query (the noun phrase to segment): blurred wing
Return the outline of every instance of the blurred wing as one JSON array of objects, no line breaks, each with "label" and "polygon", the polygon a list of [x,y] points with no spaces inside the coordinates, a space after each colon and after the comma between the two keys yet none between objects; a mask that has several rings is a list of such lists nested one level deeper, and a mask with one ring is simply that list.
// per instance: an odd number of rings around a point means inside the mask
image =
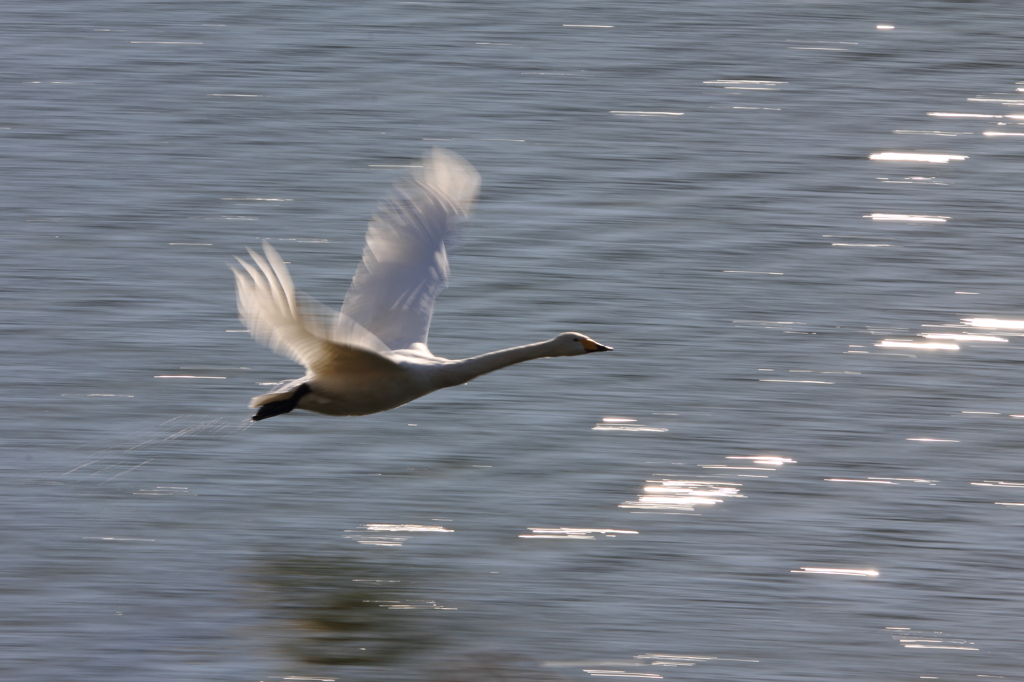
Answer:
[{"label": "blurred wing", "polygon": [[447,284],[448,266],[445,243],[456,221],[469,215],[479,187],[479,175],[465,159],[449,151],[435,148],[425,157],[423,170],[414,177],[398,184],[381,205],[369,225],[363,259],[356,272],[342,308],[342,313],[372,333],[391,349],[406,349],[417,343],[426,344],[435,298]]},{"label": "blurred wing", "polygon": [[297,295],[285,264],[273,248],[264,244],[265,258],[250,249],[249,253],[254,265],[239,258],[242,269],[233,268],[236,278],[239,315],[253,337],[276,352],[302,365],[314,375],[375,371],[397,368],[394,363],[381,355],[389,350],[371,334],[349,319],[336,324],[333,311],[328,311],[311,299]]}]

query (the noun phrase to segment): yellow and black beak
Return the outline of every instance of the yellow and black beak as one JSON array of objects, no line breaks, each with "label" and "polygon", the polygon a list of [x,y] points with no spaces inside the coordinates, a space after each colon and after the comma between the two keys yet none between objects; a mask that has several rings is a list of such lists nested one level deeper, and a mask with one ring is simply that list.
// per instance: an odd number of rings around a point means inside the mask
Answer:
[{"label": "yellow and black beak", "polygon": [[581,342],[586,352],[594,352],[613,351],[612,347],[600,344],[588,338],[586,339],[582,339]]}]

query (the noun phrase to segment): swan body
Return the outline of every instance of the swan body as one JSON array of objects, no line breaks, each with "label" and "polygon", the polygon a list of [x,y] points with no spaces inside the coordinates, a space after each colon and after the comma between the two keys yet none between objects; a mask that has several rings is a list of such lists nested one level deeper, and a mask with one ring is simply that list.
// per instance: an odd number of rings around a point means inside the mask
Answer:
[{"label": "swan body", "polygon": [[456,222],[468,216],[479,187],[479,176],[469,163],[450,151],[435,148],[425,157],[421,172],[396,186],[371,221],[363,256],[339,314],[327,309],[295,289],[284,261],[269,244],[264,243],[264,255],[249,250],[251,262],[238,258],[241,268],[235,268],[239,314],[251,334],[259,341],[306,368],[307,374],[252,399],[249,407],[258,408],[254,421],[300,409],[336,416],[358,416],[389,410],[443,388],[464,384],[477,377],[523,361],[613,350],[580,333],[565,332],[549,340],[452,361],[432,355],[426,344],[435,298],[447,283],[448,267],[445,242]]}]

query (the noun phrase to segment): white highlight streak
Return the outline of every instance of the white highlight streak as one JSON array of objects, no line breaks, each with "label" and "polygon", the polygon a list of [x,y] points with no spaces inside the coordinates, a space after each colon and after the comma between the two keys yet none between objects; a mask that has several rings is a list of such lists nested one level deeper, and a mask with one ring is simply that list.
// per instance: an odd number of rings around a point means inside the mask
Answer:
[{"label": "white highlight streak", "polygon": [[951,160],[964,160],[970,157],[965,156],[944,154],[911,153],[903,152],[883,152],[872,154],[868,157],[870,160],[889,161],[916,161],[932,163],[946,163]]}]

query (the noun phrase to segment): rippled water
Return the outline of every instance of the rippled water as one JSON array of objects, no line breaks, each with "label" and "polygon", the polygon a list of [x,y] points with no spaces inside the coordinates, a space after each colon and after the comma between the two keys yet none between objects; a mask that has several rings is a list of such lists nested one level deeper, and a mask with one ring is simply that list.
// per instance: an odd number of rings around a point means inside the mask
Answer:
[{"label": "rippled water", "polygon": [[[1020,678],[1024,477],[1021,471],[1024,241],[1020,238],[1024,101],[1019,7],[1002,2],[696,2],[617,3],[14,2],[6,12],[3,135],[5,432],[2,676],[14,680],[578,680],[602,677],[679,680],[882,680]],[[248,426],[247,398],[297,370],[237,331],[230,257],[269,238],[291,263],[299,286],[334,306],[340,303],[377,198],[433,144],[458,150],[482,171],[482,200],[452,259],[453,284],[438,302],[431,348],[455,358],[577,330],[617,347],[614,354],[529,363],[373,417],[334,420],[302,412]]]}]

